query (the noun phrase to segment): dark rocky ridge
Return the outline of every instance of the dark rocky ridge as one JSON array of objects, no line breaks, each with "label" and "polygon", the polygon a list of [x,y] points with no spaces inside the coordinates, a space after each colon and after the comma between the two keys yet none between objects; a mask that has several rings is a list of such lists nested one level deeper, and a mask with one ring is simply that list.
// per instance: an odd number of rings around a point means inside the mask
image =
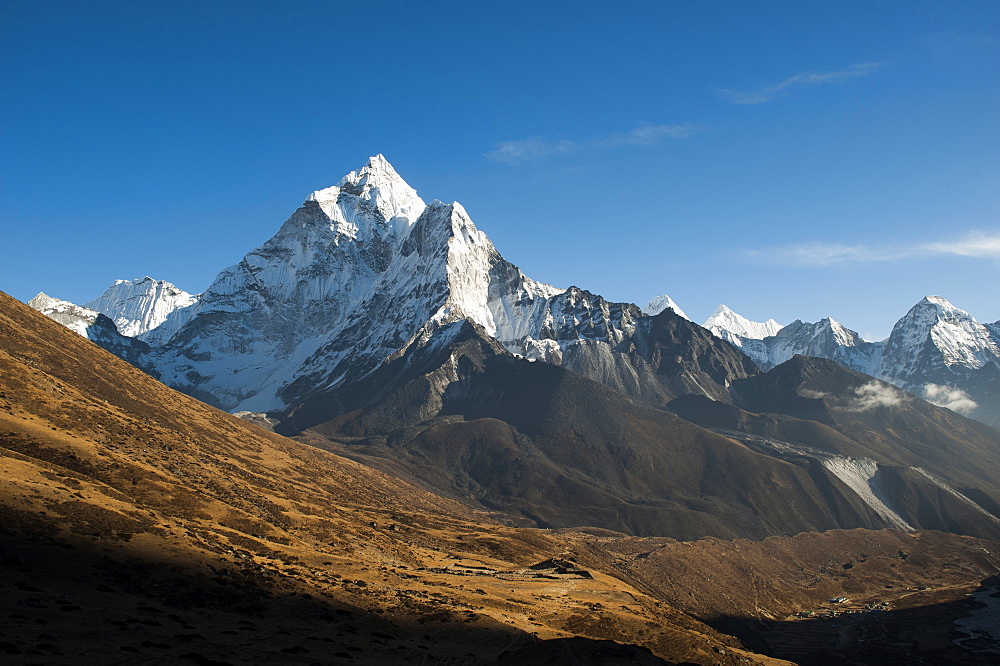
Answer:
[{"label": "dark rocky ridge", "polygon": [[[544,527],[594,526],[639,535],[667,535],[686,540],[706,535],[755,538],[819,529],[886,526],[887,522],[814,457],[777,455],[774,451],[752,447],[726,433],[711,432],[664,411],[642,405],[617,392],[561,367],[514,357],[472,323],[456,322],[390,360],[362,382],[313,397],[276,416],[283,432],[410,480],[449,496],[524,518]],[[834,455],[874,454],[827,424],[785,416],[756,417],[731,406],[702,397],[707,403],[732,412],[735,422],[755,418],[783,425],[771,433],[816,441]],[[977,526],[978,513],[964,519],[965,504],[927,499],[940,493],[931,483],[901,482],[901,493],[939,508],[907,513],[915,528],[925,524],[975,534],[992,534],[990,526]],[[655,360],[660,347],[653,343],[643,351]],[[822,378],[829,372],[821,364],[814,369]],[[668,325],[678,318],[671,313],[665,319]]]}]

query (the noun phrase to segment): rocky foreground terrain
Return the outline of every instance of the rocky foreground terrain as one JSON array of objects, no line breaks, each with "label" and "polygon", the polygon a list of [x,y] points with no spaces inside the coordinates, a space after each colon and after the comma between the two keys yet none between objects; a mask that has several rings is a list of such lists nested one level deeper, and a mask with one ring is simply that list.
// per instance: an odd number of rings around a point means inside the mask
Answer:
[{"label": "rocky foreground terrain", "polygon": [[941,662],[988,663],[991,655],[951,641],[971,637],[953,622],[977,607],[967,598],[1000,570],[1000,542],[937,532],[848,530],[749,540],[638,538],[600,529],[527,529],[315,447],[281,437],[171,390],[90,342],[5,295],[0,295],[0,651],[6,663],[556,663],[688,663],[711,664],[860,663],[885,653],[865,651],[866,629],[846,632],[829,617],[793,619],[796,613],[828,609],[827,599],[844,595],[861,604],[890,603],[880,618],[880,651],[899,642],[892,618],[924,609],[936,618],[920,638],[933,643]]}]

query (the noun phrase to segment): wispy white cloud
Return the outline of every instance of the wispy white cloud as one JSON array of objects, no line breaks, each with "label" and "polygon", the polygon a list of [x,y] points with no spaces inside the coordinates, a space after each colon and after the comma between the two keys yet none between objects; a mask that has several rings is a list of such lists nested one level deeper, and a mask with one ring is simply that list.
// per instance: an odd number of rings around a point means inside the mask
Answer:
[{"label": "wispy white cloud", "polygon": [[851,412],[863,412],[882,407],[893,407],[903,404],[907,399],[905,392],[895,387],[874,379],[854,389],[853,394],[837,395],[805,388],[798,388],[798,394],[806,398],[827,400],[833,406]]},{"label": "wispy white cloud", "polygon": [[905,245],[889,246],[811,242],[780,246],[764,249],[751,249],[743,252],[744,257],[752,261],[793,266],[820,268],[843,264],[857,264],[899,261],[907,259],[931,258],[935,256],[947,255],[980,258],[1000,259],[1000,232],[985,232],[975,231],[954,240]]},{"label": "wispy white cloud", "polygon": [[810,242],[764,249],[747,250],[744,254],[752,260],[793,266],[824,267],[845,263],[865,263],[887,261],[897,258],[893,252],[877,247],[831,243]]},{"label": "wispy white cloud", "polygon": [[854,396],[847,400],[843,407],[846,411],[862,412],[881,407],[891,407],[903,404],[906,394],[901,390],[887,384],[874,380],[854,389]]},{"label": "wispy white cloud", "polygon": [[1000,233],[971,232],[957,241],[928,243],[920,247],[927,252],[932,253],[952,254],[961,256],[985,258],[1000,258]]},{"label": "wispy white cloud", "polygon": [[534,160],[556,154],[567,152],[577,147],[575,143],[567,140],[554,142],[545,140],[539,137],[533,137],[528,139],[507,141],[499,143],[495,149],[485,154],[488,159],[500,162],[515,163]]},{"label": "wispy white cloud", "polygon": [[938,406],[946,408],[961,414],[968,415],[979,406],[966,392],[958,388],[928,383],[923,388],[923,398],[927,401]]},{"label": "wispy white cloud", "polygon": [[684,139],[699,128],[694,125],[652,125],[646,124],[635,128],[624,134],[615,134],[586,141],[573,141],[569,140],[551,141],[539,137],[501,142],[497,144],[495,149],[486,153],[485,157],[493,161],[513,164],[542,159],[554,155],[584,149],[609,148],[627,145],[649,146],[654,145],[666,139]]},{"label": "wispy white cloud", "polygon": [[787,93],[792,89],[830,83],[838,83],[870,74],[881,66],[881,63],[871,62],[851,66],[842,69],[824,72],[807,71],[792,76],[780,82],[750,91],[737,91],[729,89],[719,90],[719,94],[724,98],[734,103],[750,105],[768,102]]},{"label": "wispy white cloud", "polygon": [[677,139],[686,138],[697,128],[693,125],[642,125],[623,135],[613,135],[606,139],[595,141],[594,145],[614,146],[623,145],[653,145],[667,138]]}]

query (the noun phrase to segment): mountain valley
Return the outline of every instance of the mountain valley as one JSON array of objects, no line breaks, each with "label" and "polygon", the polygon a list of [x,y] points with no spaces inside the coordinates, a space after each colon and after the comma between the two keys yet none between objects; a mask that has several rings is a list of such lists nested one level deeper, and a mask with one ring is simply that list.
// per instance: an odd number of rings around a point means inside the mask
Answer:
[{"label": "mountain valley", "polygon": [[[927,651],[941,662],[988,663],[1000,646],[959,627],[1000,568],[1000,431],[991,426],[1000,397],[1000,326],[982,325],[938,296],[917,303],[883,344],[869,342],[834,321],[757,324],[721,306],[702,328],[664,295],[643,309],[574,287],[560,289],[532,280],[503,258],[459,203],[423,202],[380,154],[330,188],[314,191],[269,241],[223,272],[198,296],[151,278],[121,281],[84,307],[39,294],[27,307],[3,295],[0,333],[3,566],[8,570],[8,619],[0,644],[18,663],[155,659],[218,663],[259,660],[292,663],[855,663]],[[907,613],[926,620],[926,637],[908,635]],[[848,620],[830,598],[853,599]],[[838,646],[816,658],[827,640]]]}]

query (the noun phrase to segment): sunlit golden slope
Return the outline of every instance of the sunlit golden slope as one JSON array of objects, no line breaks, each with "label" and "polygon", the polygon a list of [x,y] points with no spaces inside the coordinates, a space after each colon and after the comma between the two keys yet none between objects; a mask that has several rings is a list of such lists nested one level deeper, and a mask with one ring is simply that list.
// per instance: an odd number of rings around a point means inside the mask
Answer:
[{"label": "sunlit golden slope", "polygon": [[658,659],[704,663],[777,663],[741,649],[739,643],[596,567],[585,571],[573,564],[578,536],[504,527],[487,516],[347,460],[266,432],[170,389],[15,300],[0,293],[0,579],[1,654],[15,663],[130,663],[146,661],[329,663],[387,663],[435,659],[435,663],[526,663],[550,658],[560,663],[658,663]]}]

